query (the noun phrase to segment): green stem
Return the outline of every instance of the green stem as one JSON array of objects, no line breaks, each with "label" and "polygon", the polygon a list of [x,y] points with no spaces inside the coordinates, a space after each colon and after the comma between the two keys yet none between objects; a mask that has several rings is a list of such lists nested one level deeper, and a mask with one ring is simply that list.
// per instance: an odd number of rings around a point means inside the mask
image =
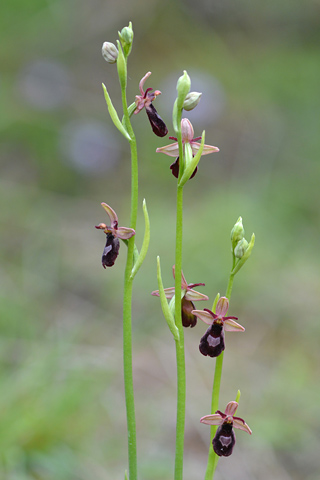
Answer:
[{"label": "green stem", "polygon": [[[213,414],[218,410],[219,406],[219,401],[220,389],[222,372],[224,353],[223,351],[216,359],[215,371],[212,391],[211,412]],[[205,480],[212,480],[218,463],[219,457],[214,451],[212,447],[212,441],[215,435],[218,426],[211,426],[210,437],[210,443],[208,457],[207,467],[205,475]],[[234,276],[231,272],[230,274],[226,292],[226,297],[230,300],[233,284]]]},{"label": "green stem", "polygon": [[176,430],[175,474],[173,480],[183,480],[183,475],[184,439],[185,426],[186,382],[185,362],[184,333],[182,324],[181,309],[181,301],[177,301],[181,298],[181,283],[182,261],[183,214],[183,186],[179,187],[179,182],[183,174],[184,168],[184,152],[181,131],[181,123],[182,109],[177,114],[177,125],[178,127],[177,136],[179,147],[179,155],[180,161],[179,176],[177,184],[176,226],[176,240],[175,263],[175,322],[179,332],[179,341],[176,341],[177,382],[177,407]]},{"label": "green stem", "polygon": [[176,432],[175,474],[174,480],[182,480],[183,476],[184,435],[185,427],[185,413],[186,391],[185,357],[184,346],[184,334],[181,315],[181,281],[182,259],[182,239],[183,217],[183,187],[177,187],[177,207],[176,230],[176,242],[175,265],[175,319],[176,325],[179,331],[179,339],[176,343],[177,380],[177,409]]},{"label": "green stem", "polygon": [[[137,480],[137,457],[136,434],[135,408],[133,383],[132,360],[132,285],[133,281],[131,275],[133,264],[134,249],[135,243],[134,237],[131,237],[128,241],[127,258],[125,270],[124,285],[123,310],[123,354],[124,376],[125,396],[127,419],[128,445],[129,480]],[[130,142],[131,156],[131,204],[130,227],[134,229],[136,228],[138,206],[138,167],[137,148],[135,136],[130,121],[127,104],[126,93],[125,88],[121,88],[124,119],[125,126],[131,138]]]}]

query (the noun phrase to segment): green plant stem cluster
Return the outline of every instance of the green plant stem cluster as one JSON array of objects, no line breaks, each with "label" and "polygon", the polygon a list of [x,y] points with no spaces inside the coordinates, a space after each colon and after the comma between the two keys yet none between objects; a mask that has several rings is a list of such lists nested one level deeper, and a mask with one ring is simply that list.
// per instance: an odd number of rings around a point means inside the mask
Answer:
[{"label": "green plant stem cluster", "polygon": [[[177,394],[176,441],[174,480],[183,480],[183,468],[186,398],[186,380],[184,334],[181,310],[181,298],[183,222],[183,199],[184,187],[196,168],[204,149],[205,132],[202,133],[201,144],[197,144],[198,150],[193,154],[190,144],[186,153],[183,142],[181,123],[183,109],[189,110],[198,103],[201,93],[190,92],[191,81],[186,71],[177,81],[177,97],[173,109],[173,125],[179,146],[179,172],[177,184],[175,258],[175,296],[168,305],[161,276],[160,257],[157,258],[157,275],[162,311],[175,340],[177,372]],[[140,253],[135,243],[134,236],[125,241],[127,248],[127,258],[124,277],[123,312],[123,359],[128,438],[128,451],[129,477],[125,471],[125,480],[138,480],[135,410],[132,365],[132,303],[133,281],[146,256],[150,238],[150,225],[145,199],[143,209],[145,224],[145,233]],[[104,94],[110,116],[114,124],[129,143],[131,154],[131,203],[130,228],[135,230],[138,212],[138,163],[137,144],[130,119],[136,107],[135,102],[128,106],[126,93],[127,81],[127,61],[132,48],[133,34],[131,23],[119,33],[119,39],[116,46],[107,42],[103,45],[103,56],[110,63],[116,63],[117,67],[121,91],[123,114],[121,121],[108,94],[107,88],[103,85]],[[254,242],[254,235],[249,244],[244,238],[242,223],[240,218],[234,228],[232,235],[232,245],[233,263],[225,296],[230,300],[234,277],[250,255]],[[216,360],[211,407],[212,414],[218,409],[223,360],[223,352]],[[210,443],[208,462],[205,480],[212,480],[219,458],[213,451]],[[219,298],[218,294],[212,307],[214,312]],[[211,442],[217,428],[211,427]]]}]

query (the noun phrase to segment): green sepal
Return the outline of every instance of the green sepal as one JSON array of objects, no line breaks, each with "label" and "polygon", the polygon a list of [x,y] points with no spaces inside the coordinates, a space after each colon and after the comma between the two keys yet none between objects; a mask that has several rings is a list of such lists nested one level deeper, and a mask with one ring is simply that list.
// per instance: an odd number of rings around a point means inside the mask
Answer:
[{"label": "green sepal", "polygon": [[125,471],[125,480],[128,480],[127,471]]},{"label": "green sepal", "polygon": [[158,255],[157,260],[157,276],[159,291],[159,295],[163,314],[165,318],[170,330],[174,337],[175,341],[179,342],[180,337],[178,328],[175,324],[174,317],[169,306],[166,298],[162,281],[161,272],[160,262],[160,258]]},{"label": "green sepal", "polygon": [[192,158],[188,165],[186,163],[185,168],[185,169],[179,183],[179,187],[182,187],[188,181],[198,164],[200,160],[204,146],[205,136],[205,131],[202,132],[201,144],[199,149],[195,156]]},{"label": "green sepal", "polygon": [[106,86],[102,83],[103,90],[109,113],[112,120],[117,129],[124,135],[127,140],[131,141],[131,138],[124,126],[121,122],[115,109],[113,105],[110,97],[107,90]]},{"label": "green sepal", "polygon": [[117,66],[118,74],[121,90],[124,91],[126,90],[127,82],[127,65],[125,57],[119,40],[117,40],[117,45],[119,53],[117,61]]},{"label": "green sepal", "polygon": [[145,224],[145,228],[144,237],[142,245],[140,252],[137,257],[138,258],[134,258],[134,263],[130,277],[132,280],[140,268],[146,256],[148,249],[150,241],[150,222],[145,199],[143,201],[143,209]]},{"label": "green sepal", "polygon": [[255,237],[254,232],[251,237],[251,239],[246,250],[244,254],[235,265],[235,266],[231,272],[231,275],[234,275],[240,270],[251,254],[252,250],[254,246],[255,241]]}]

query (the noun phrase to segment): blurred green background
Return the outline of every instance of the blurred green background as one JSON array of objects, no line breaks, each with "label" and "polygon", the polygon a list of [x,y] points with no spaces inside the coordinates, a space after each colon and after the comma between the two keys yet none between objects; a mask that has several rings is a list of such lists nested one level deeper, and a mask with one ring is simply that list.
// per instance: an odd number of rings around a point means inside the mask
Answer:
[{"label": "blurred green background", "polygon": [[[228,334],[221,394],[221,410],[240,388],[242,395],[238,412],[255,432],[252,438],[239,431],[233,456],[218,463],[217,479],[258,480],[318,480],[320,475],[319,289],[320,67],[320,5],[318,0],[257,2],[134,0],[130,1],[16,0],[1,2],[0,87],[1,234],[0,373],[0,480],[122,480],[127,463],[126,428],[122,372],[121,305],[125,251],[123,244],[115,268],[104,270],[100,262],[105,236],[93,226],[107,220],[99,202],[108,202],[118,213],[120,225],[129,225],[130,168],[128,146],[110,122],[100,83],[105,82],[117,108],[121,107],[116,67],[105,63],[100,54],[103,41],[116,42],[117,32],[131,20],[136,34],[129,62],[128,96],[131,103],[138,92],[138,81],[149,69],[153,73],[147,85],[163,92],[154,104],[168,125],[172,136],[171,113],[177,79],[185,68],[192,78],[192,90],[204,92],[199,107],[188,115],[198,136],[205,127],[207,143],[219,146],[220,153],[202,158],[198,174],[185,187],[184,244],[184,272],[188,282],[206,282],[202,290],[212,300],[218,291],[224,295],[231,261],[229,232],[240,214],[243,218],[248,240],[254,230],[257,242],[252,256],[235,281],[230,311],[246,328],[245,335]],[[148,257],[136,279],[134,291],[134,364],[140,473],[141,480],[171,480],[173,472],[175,413],[175,345],[162,317],[159,302],[149,293],[156,288],[156,255],[161,255],[164,286],[173,286],[175,211],[175,180],[169,169],[170,157],[155,154],[155,149],[170,142],[153,136],[145,113],[133,118],[140,158],[140,198],[146,198],[151,219],[152,235]],[[186,439],[185,480],[204,478],[210,428],[198,423],[201,416],[209,413],[214,360],[200,356],[197,345],[206,328],[201,324],[186,332],[188,391]],[[143,218],[141,209],[137,229],[138,247],[143,238]]]}]

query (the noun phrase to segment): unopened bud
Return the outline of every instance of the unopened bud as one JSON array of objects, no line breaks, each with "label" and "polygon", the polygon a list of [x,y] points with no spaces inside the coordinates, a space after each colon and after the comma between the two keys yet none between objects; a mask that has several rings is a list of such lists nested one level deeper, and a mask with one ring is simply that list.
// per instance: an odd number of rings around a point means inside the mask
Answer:
[{"label": "unopened bud", "polygon": [[112,43],[108,42],[104,42],[102,46],[102,55],[105,60],[109,63],[114,64],[112,63],[116,63],[118,56],[119,53],[117,47]]},{"label": "unopened bud", "polygon": [[242,222],[242,217],[239,217],[237,221],[231,231],[231,238],[232,246],[232,250],[233,252],[235,248],[239,241],[243,239],[244,237],[244,233],[245,233]]},{"label": "unopened bud", "polygon": [[244,238],[242,238],[237,244],[234,250],[234,254],[236,258],[242,258],[248,247],[248,243],[246,239]]},{"label": "unopened bud", "polygon": [[191,81],[189,76],[185,70],[183,75],[179,77],[177,84],[177,91],[178,95],[177,100],[177,104],[178,110],[183,108],[183,105],[186,97],[189,92],[191,84]]},{"label": "unopened bud", "polygon": [[133,40],[133,32],[131,28],[129,27],[125,27],[121,30],[120,35],[121,40],[127,44],[131,44]]},{"label": "unopened bud", "polygon": [[200,100],[202,93],[196,92],[189,92],[186,97],[184,102],[183,105],[184,110],[189,111],[193,110],[198,104]]},{"label": "unopened bud", "polygon": [[133,39],[134,35],[131,22],[129,22],[129,26],[125,27],[119,32],[119,36],[123,50],[125,57],[128,57],[131,51],[132,47]]}]

